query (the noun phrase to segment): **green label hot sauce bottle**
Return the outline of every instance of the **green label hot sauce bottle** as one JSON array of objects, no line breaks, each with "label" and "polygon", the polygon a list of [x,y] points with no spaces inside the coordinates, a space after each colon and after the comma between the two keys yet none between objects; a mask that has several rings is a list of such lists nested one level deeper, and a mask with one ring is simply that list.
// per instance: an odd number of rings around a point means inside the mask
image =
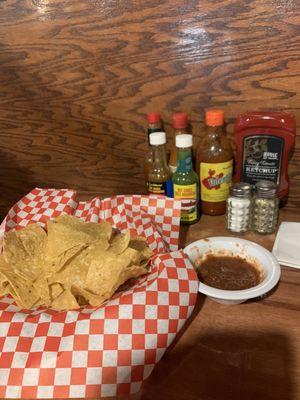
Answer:
[{"label": "green label hot sauce bottle", "polygon": [[200,215],[199,214],[199,180],[197,174],[193,169],[192,158],[192,148],[193,140],[192,135],[187,134],[184,134],[176,136],[176,146],[178,150],[177,169],[173,176],[172,181],[173,181],[174,199],[181,199],[181,223],[190,225],[196,223],[199,219]]}]

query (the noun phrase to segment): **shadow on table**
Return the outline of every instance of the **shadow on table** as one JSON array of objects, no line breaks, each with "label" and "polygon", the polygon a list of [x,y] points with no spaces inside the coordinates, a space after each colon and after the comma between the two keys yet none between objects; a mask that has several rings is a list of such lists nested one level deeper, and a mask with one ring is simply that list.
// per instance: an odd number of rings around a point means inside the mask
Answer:
[{"label": "shadow on table", "polygon": [[[145,384],[139,398],[145,400],[155,399],[182,400],[196,399],[203,400],[296,400],[296,395],[293,390],[293,382],[295,382],[292,350],[288,338],[279,333],[274,332],[264,333],[253,331],[244,333],[236,332],[229,332],[223,333],[217,329],[210,334],[198,337],[198,341],[183,350],[173,358],[171,353],[161,360]],[[165,370],[168,372],[166,377]]]}]

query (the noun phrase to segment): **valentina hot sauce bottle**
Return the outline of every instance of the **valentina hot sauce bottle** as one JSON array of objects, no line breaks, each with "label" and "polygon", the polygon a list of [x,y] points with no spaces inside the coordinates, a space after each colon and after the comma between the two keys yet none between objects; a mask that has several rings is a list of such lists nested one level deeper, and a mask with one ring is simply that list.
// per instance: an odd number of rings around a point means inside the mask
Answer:
[{"label": "valentina hot sauce bottle", "polygon": [[278,185],[278,196],[281,201],[281,205],[285,204],[289,190],[289,181],[287,173],[288,163],[292,149],[295,144],[296,130],[295,116],[291,112],[269,111],[255,111],[241,114],[238,116],[235,127],[235,139],[237,151],[236,170],[234,180],[246,182],[254,185],[259,181],[265,180],[273,182]]},{"label": "valentina hot sauce bottle", "polygon": [[201,212],[207,215],[221,215],[226,213],[226,202],[231,184],[233,167],[233,152],[230,144],[223,131],[224,117],[224,111],[221,109],[208,109],[205,114],[206,129],[197,149],[196,160],[196,170],[199,176],[200,184]]}]

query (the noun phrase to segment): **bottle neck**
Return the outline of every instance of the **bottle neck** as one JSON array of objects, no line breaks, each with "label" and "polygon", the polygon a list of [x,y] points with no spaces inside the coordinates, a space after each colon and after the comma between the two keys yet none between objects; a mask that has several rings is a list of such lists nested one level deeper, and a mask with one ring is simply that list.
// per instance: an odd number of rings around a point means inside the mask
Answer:
[{"label": "bottle neck", "polygon": [[149,137],[151,133],[157,132],[161,131],[162,127],[161,129],[161,124],[160,122],[156,122],[158,123],[149,124],[147,130],[148,140],[148,144],[150,147],[150,137]]},{"label": "bottle neck", "polygon": [[209,139],[216,140],[220,140],[221,137],[223,133],[222,126],[207,126],[207,136]]},{"label": "bottle neck", "polygon": [[193,171],[192,159],[192,155],[191,148],[189,147],[187,148],[178,148],[178,152],[177,171],[179,173],[188,173],[192,171]]},{"label": "bottle neck", "polygon": [[151,146],[152,149],[153,165],[154,168],[163,168],[168,169],[167,164],[166,156],[165,145],[164,144],[162,145],[155,145]]},{"label": "bottle neck", "polygon": [[187,131],[187,127],[183,127],[181,128],[174,128],[174,136],[176,136],[181,134],[185,134],[189,133]]}]

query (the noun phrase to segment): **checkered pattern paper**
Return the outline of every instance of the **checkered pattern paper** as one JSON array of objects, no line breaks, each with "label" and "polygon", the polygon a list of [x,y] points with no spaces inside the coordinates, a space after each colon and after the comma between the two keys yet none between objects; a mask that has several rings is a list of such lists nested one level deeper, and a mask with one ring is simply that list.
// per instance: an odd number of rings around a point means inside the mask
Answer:
[{"label": "checkered pattern paper", "polygon": [[136,393],[140,388],[143,381],[147,378],[191,313],[195,304],[198,287],[198,279],[192,266],[181,251],[176,251],[179,230],[180,204],[172,199],[152,196],[120,196],[103,200],[96,198],[89,202],[76,202],[76,193],[68,190],[54,190],[34,189],[11,209],[1,227],[2,231],[23,227],[32,222],[38,222],[43,226],[48,219],[56,216],[63,212],[75,215],[86,221],[95,221],[108,220],[121,230],[128,229],[132,232],[145,236],[156,254],[152,259],[150,274],[140,278],[132,287],[117,294],[102,306],[97,308],[87,307],[83,309],[65,312],[59,312],[52,309],[20,310],[10,296],[0,298],[0,398],[94,398]]}]

